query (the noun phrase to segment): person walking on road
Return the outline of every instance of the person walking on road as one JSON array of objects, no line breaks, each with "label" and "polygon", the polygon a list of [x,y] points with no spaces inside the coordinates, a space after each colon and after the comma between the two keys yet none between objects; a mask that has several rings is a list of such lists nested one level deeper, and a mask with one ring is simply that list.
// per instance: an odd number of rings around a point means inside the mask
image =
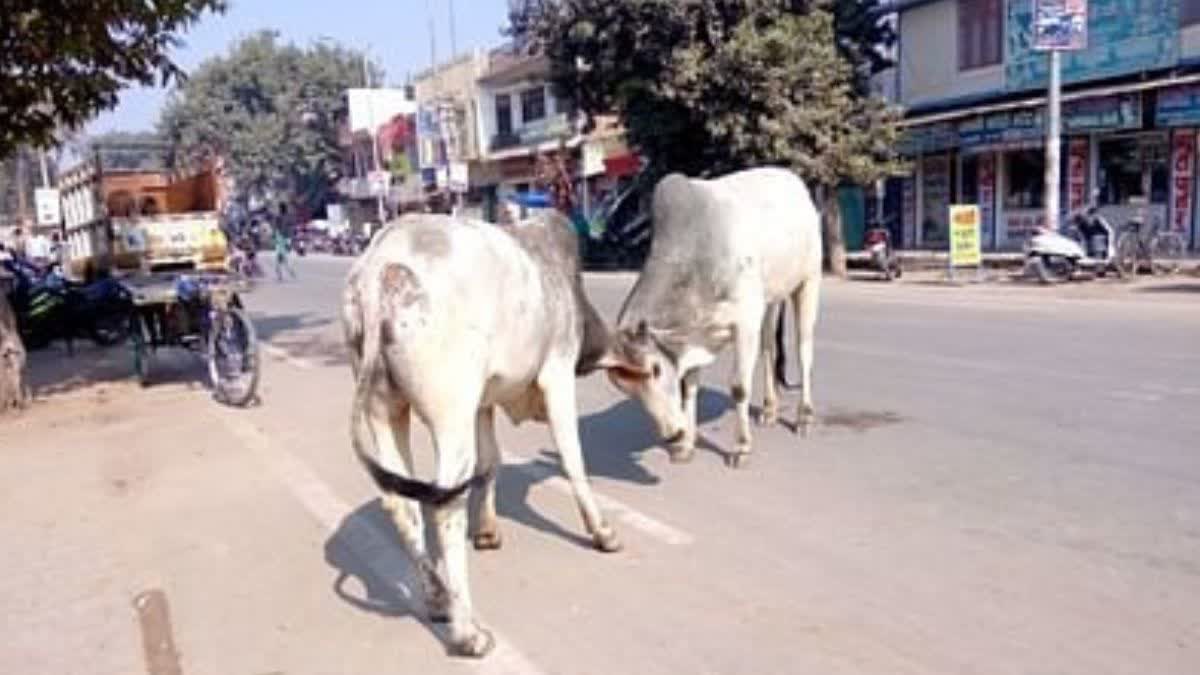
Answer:
[{"label": "person walking on road", "polygon": [[284,281],[284,269],[288,272],[292,279],[296,279],[296,273],[294,269],[291,265],[288,258],[289,252],[289,243],[288,238],[282,227],[275,227],[273,235],[273,240],[276,264],[275,269],[278,282]]}]

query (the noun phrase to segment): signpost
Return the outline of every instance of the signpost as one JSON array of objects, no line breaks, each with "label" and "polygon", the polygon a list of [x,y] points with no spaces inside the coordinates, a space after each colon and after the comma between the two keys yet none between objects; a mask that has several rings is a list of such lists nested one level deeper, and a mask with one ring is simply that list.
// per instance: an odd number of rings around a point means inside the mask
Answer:
[{"label": "signpost", "polygon": [[949,251],[948,272],[950,279],[954,280],[954,272],[956,267],[977,267],[977,278],[982,276],[981,220],[979,206],[974,204],[951,204],[949,208]]},{"label": "signpost", "polygon": [[1058,230],[1060,181],[1061,51],[1085,49],[1087,40],[1087,0],[1034,0],[1033,33],[1033,49],[1049,51],[1049,90],[1047,100],[1047,127],[1045,157],[1045,225],[1052,230]]}]

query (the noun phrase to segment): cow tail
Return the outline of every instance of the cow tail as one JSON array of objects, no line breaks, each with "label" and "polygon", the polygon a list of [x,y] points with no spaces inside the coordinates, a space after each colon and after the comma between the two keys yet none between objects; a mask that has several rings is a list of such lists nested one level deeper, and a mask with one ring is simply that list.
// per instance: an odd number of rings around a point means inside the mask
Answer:
[{"label": "cow tail", "polygon": [[787,367],[785,336],[785,325],[787,301],[783,300],[780,304],[780,308],[775,331],[775,353],[774,368],[775,378],[778,386],[786,390],[799,390],[803,386],[790,383],[787,378]]},{"label": "cow tail", "polygon": [[[353,448],[358,458],[381,491],[435,506],[442,506],[456,499],[472,486],[482,484],[484,476],[477,475],[457,485],[446,488],[432,483],[409,478],[386,468],[376,459],[379,455],[379,444],[373,427],[368,423],[367,412],[372,388],[381,368],[386,370],[386,363],[382,358],[382,333],[384,322],[389,319],[393,293],[398,289],[388,287],[388,268],[384,270],[377,281],[378,286],[366,302],[358,302],[362,320],[362,362],[357,381],[351,423]],[[415,283],[415,276],[407,275],[408,283]]]}]

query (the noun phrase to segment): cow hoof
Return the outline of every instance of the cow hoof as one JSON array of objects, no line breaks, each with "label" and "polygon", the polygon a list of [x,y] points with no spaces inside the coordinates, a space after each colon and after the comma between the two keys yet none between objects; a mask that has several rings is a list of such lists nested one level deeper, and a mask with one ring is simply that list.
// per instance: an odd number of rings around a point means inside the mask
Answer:
[{"label": "cow hoof", "polygon": [[449,656],[471,658],[482,658],[488,655],[496,645],[494,636],[487,629],[477,628],[474,633],[464,638],[449,643],[447,650]]},{"label": "cow hoof", "polygon": [[502,539],[500,533],[495,530],[490,531],[485,531],[476,533],[473,538],[473,545],[476,550],[497,550],[501,548],[502,544]]},{"label": "cow hoof", "polygon": [[746,468],[750,462],[750,452],[746,451],[744,452],[739,452],[731,453],[726,456],[726,463],[729,468],[736,469]]},{"label": "cow hoof", "polygon": [[760,412],[757,418],[758,425],[761,427],[770,427],[775,426],[778,422],[778,414],[776,410],[764,410]]},{"label": "cow hoof", "polygon": [[622,549],[622,545],[614,529],[607,527],[598,531],[593,534],[593,545],[598,551],[606,553],[613,553],[618,552]]},{"label": "cow hoof", "polygon": [[671,462],[677,464],[690,463],[694,457],[695,451],[694,446],[676,446],[667,448]]}]

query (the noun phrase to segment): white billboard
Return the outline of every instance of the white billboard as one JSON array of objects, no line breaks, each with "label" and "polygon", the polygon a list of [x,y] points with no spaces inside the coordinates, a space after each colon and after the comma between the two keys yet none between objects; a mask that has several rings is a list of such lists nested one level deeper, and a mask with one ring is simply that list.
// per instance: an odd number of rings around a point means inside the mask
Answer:
[{"label": "white billboard", "polygon": [[59,190],[51,188],[36,188],[35,193],[35,200],[37,219],[37,223],[42,226],[50,226],[59,225],[61,220],[61,203]]},{"label": "white billboard", "polygon": [[379,88],[371,89],[358,88],[347,90],[350,128],[352,132],[366,131],[372,134],[377,133],[378,128],[400,114],[415,115],[417,108],[416,102],[406,96],[404,89]]}]

